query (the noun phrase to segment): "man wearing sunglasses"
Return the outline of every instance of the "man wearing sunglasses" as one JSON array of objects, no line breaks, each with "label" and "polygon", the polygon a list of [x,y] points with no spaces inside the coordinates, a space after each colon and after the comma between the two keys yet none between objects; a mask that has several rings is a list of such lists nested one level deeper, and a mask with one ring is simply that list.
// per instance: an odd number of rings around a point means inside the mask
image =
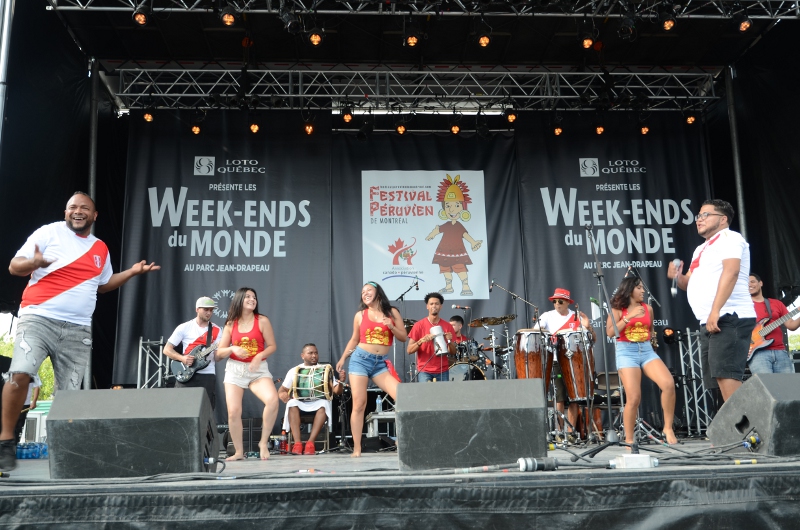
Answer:
[{"label": "man wearing sunglasses", "polygon": [[683,261],[677,269],[671,262],[668,269],[668,279],[677,278],[677,287],[687,291],[688,301],[700,324],[701,362],[705,389],[719,388],[725,401],[742,385],[750,341],[750,335],[755,325],[756,314],[748,289],[750,262],[749,245],[739,233],[728,229],[734,217],[734,211],[730,203],[722,200],[706,200],[695,217],[698,234],[706,241],[695,249],[688,272],[682,275]]},{"label": "man wearing sunglasses", "polygon": [[[555,337],[555,333],[579,331],[583,328],[589,332],[592,342],[596,342],[596,335],[588,317],[581,311],[578,316],[568,306],[574,302],[570,296],[570,291],[562,288],[556,288],[553,295],[549,299],[554,303],[554,309],[543,313],[539,319],[539,325],[541,330],[549,332]],[[556,409],[563,414],[567,398],[566,388],[561,377],[561,370],[555,358],[554,366],[556,397]],[[570,403],[567,412],[567,421],[575,427],[578,417],[578,403]]]}]

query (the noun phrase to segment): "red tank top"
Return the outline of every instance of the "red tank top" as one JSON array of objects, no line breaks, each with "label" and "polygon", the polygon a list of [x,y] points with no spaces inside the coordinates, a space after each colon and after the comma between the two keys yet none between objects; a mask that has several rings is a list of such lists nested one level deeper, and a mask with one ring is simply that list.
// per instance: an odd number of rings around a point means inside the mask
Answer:
[{"label": "red tank top", "polygon": [[362,315],[362,320],[360,328],[360,343],[390,346],[393,344],[393,334],[389,327],[380,322],[374,322],[369,319],[369,310],[365,309]]},{"label": "red tank top", "polygon": [[[648,307],[644,304],[644,315],[639,317],[629,319],[629,322],[620,333],[619,341],[636,343],[649,341],[651,337],[650,333],[651,321],[651,317],[649,313]],[[622,311],[622,316],[625,318],[628,312],[626,307]]]},{"label": "red tank top", "polygon": [[239,346],[248,351],[249,353],[248,357],[243,358],[231,353],[230,358],[237,361],[244,362],[250,362],[253,356],[265,349],[265,344],[263,336],[260,330],[259,323],[260,315],[256,315],[257,318],[254,320],[252,329],[248,332],[242,333],[238,330],[238,320],[234,322],[231,334],[231,345]]}]

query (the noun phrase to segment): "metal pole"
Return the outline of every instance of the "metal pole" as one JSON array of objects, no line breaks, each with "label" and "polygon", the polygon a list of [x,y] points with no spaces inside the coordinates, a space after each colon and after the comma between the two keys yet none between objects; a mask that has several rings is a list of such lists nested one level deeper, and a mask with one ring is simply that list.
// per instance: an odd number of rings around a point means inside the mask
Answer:
[{"label": "metal pole", "polygon": [[[91,94],[90,115],[89,163],[88,190],[89,196],[96,202],[96,164],[97,142],[97,116],[99,80],[98,61],[93,57],[90,61]],[[92,350],[90,350],[89,362],[86,364],[83,385],[83,389],[91,389],[92,379]],[[92,339],[94,334],[92,324]],[[94,234],[94,225],[91,230]]]},{"label": "metal pole", "polygon": [[735,181],[737,208],[738,208],[740,233],[747,240],[746,220],[742,179],[742,175],[739,152],[738,131],[737,131],[735,107],[734,103],[733,80],[734,73],[733,66],[729,66],[725,71],[725,79],[727,103],[727,108],[731,133],[731,139],[733,158],[733,165]]},{"label": "metal pole", "polygon": [[0,145],[2,145],[2,138],[3,124],[5,120],[5,107],[7,84],[7,75],[9,56],[11,30],[15,0],[0,0],[0,15],[3,19],[0,23]]}]

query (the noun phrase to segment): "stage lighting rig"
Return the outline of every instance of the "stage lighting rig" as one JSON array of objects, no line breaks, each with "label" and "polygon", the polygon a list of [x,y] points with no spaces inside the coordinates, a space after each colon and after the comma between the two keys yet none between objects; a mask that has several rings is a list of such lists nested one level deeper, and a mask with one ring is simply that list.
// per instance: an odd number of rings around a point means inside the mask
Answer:
[{"label": "stage lighting rig", "polygon": [[352,109],[349,105],[344,107],[342,111],[342,118],[345,123],[350,123],[353,118],[353,114]]},{"label": "stage lighting rig", "polygon": [[[744,33],[748,31],[752,26],[752,20],[749,18],[746,7],[743,10],[733,15],[733,21],[737,29],[740,33]],[[733,8],[736,9],[737,5]]]},{"label": "stage lighting rig", "polygon": [[418,31],[412,27],[405,33],[403,43],[404,46],[415,47],[419,44],[420,40],[420,35]]},{"label": "stage lighting rig", "polygon": [[137,7],[134,11],[132,17],[133,22],[139,27],[143,27],[147,25],[149,21],[149,9],[142,4]]},{"label": "stage lighting rig", "polygon": [[315,27],[307,33],[307,37],[308,41],[312,46],[317,47],[321,45],[324,39],[324,31],[319,29]]},{"label": "stage lighting rig", "polygon": [[292,12],[287,9],[282,8],[279,15],[281,20],[284,24],[285,29],[291,34],[294,35],[299,34],[302,30],[302,24],[297,16]]},{"label": "stage lighting rig", "polygon": [[628,12],[623,15],[621,24],[618,30],[618,37],[623,40],[634,41],[637,35],[635,16],[633,12]]},{"label": "stage lighting rig", "polygon": [[560,136],[564,131],[562,124],[562,117],[556,113],[553,119],[552,124],[552,129],[555,136]]},{"label": "stage lighting rig", "polygon": [[304,123],[304,132],[308,135],[309,135],[313,134],[314,130],[314,125],[312,121],[307,119]]},{"label": "stage lighting rig", "polygon": [[477,27],[476,32],[477,37],[476,42],[480,48],[485,48],[489,47],[492,41],[492,28],[487,24],[482,17]]},{"label": "stage lighting rig", "polygon": [[517,111],[512,108],[507,108],[504,112],[504,116],[508,123],[514,123],[517,119],[518,116]]},{"label": "stage lighting rig", "polygon": [[407,131],[404,120],[401,120],[395,123],[395,131],[400,135],[404,135]]},{"label": "stage lighting rig", "polygon": [[145,109],[143,115],[143,117],[144,121],[149,123],[153,121],[154,121],[154,110],[152,107],[148,107],[150,108]]},{"label": "stage lighting rig", "polygon": [[584,19],[579,28],[578,37],[582,48],[586,50],[593,48],[598,41],[599,32],[594,25],[594,21],[592,19],[591,23]]},{"label": "stage lighting rig", "polygon": [[659,12],[658,16],[658,20],[660,25],[663,30],[668,32],[672,30],[676,24],[676,18],[674,4],[670,3],[665,3],[663,9]]},{"label": "stage lighting rig", "polygon": [[461,129],[460,125],[461,115],[453,113],[454,114],[450,121],[450,125],[449,129],[452,134],[457,135],[460,133]]},{"label": "stage lighting rig", "polygon": [[356,135],[356,138],[360,141],[366,141],[373,131],[374,125],[373,127],[372,117],[368,116]]},{"label": "stage lighting rig", "polygon": [[690,114],[686,116],[686,123],[690,125],[694,124],[696,121],[696,117],[694,114]]},{"label": "stage lighting rig", "polygon": [[640,131],[641,135],[647,135],[650,131],[650,127],[643,123],[641,124],[640,125]]},{"label": "stage lighting rig", "polygon": [[665,327],[662,332],[662,337],[665,344],[673,344],[677,343],[681,341],[683,337],[681,330],[676,330],[670,327]]},{"label": "stage lighting rig", "polygon": [[232,6],[228,5],[220,10],[219,17],[222,24],[228,27],[231,27],[235,25],[238,17],[235,10]]},{"label": "stage lighting rig", "polygon": [[249,121],[249,130],[254,134],[258,133],[260,129],[260,121],[257,116],[253,115],[251,115]]},{"label": "stage lighting rig", "polygon": [[487,122],[486,116],[479,110],[476,116],[476,132],[479,137],[487,140],[493,138]]}]

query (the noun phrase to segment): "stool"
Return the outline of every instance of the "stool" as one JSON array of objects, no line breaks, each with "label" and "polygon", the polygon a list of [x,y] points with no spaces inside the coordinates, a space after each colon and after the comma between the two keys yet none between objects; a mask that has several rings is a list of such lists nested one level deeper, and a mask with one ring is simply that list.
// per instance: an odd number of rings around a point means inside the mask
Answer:
[{"label": "stool", "polygon": [[[315,413],[305,413],[301,410],[300,417],[301,437],[300,441],[304,444],[309,439],[311,427],[313,424]],[[328,452],[329,448],[329,436],[328,421],[326,419],[315,442],[315,450]],[[292,446],[295,442],[290,429],[287,437],[289,451],[291,451]]]}]

